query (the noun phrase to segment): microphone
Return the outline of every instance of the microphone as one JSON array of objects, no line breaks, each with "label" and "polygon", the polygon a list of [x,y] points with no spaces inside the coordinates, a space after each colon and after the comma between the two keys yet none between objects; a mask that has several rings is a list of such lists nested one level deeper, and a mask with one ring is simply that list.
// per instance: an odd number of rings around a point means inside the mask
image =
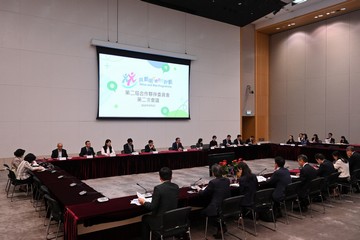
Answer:
[{"label": "microphone", "polygon": [[145,194],[149,193],[148,192],[148,190],[144,187],[138,183],[135,184],[137,185],[143,189],[145,190]]},{"label": "microphone", "polygon": [[266,168],[265,168],[257,174],[259,176],[265,171],[268,169]]},{"label": "microphone", "polygon": [[197,182],[198,183],[201,179],[202,181],[202,178],[200,178],[197,180],[192,184],[191,185],[191,186],[195,186]]}]

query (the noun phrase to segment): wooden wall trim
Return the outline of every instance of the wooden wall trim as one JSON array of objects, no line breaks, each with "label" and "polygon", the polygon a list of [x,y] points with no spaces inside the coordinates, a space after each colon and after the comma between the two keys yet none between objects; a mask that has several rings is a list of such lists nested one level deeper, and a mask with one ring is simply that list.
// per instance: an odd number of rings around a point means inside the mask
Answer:
[{"label": "wooden wall trim", "polygon": [[255,136],[257,140],[269,141],[269,77],[269,35],[256,31],[255,34],[255,108],[256,112],[255,117]]}]

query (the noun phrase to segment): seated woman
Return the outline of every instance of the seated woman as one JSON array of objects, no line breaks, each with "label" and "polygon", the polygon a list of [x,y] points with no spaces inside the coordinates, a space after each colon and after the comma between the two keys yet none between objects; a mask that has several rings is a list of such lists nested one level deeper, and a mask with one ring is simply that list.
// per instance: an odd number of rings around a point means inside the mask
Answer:
[{"label": "seated woman", "polygon": [[238,170],[240,171],[239,186],[239,194],[244,196],[241,206],[252,206],[254,203],[256,191],[257,191],[258,183],[256,175],[252,173],[248,165],[244,162],[240,162],[238,165]]},{"label": "seated woman", "polygon": [[32,179],[31,177],[32,175],[28,172],[31,171],[41,171],[45,169],[45,168],[41,166],[33,167],[31,164],[36,160],[36,156],[34,154],[30,153],[25,156],[23,161],[19,164],[16,174],[18,180],[29,180],[30,183]]},{"label": "seated woman", "polygon": [[199,138],[197,143],[196,144],[196,148],[202,148],[203,146],[203,142],[202,144],[203,140],[202,138]]},{"label": "seated woman", "polygon": [[311,140],[312,143],[321,143],[321,141],[318,136],[317,134],[314,134]]},{"label": "seated woman", "polygon": [[15,172],[17,171],[19,164],[23,161],[22,157],[23,158],[25,151],[26,150],[21,149],[17,149],[14,153],[15,158],[12,160],[11,165],[11,169]]},{"label": "seated woman", "polygon": [[287,142],[285,143],[288,144],[295,144],[295,141],[293,135],[289,135],[289,138]]},{"label": "seated woman", "polygon": [[105,144],[101,149],[101,155],[108,156],[113,156],[117,155],[115,153],[115,151],[111,145],[111,141],[110,139],[106,139]]},{"label": "seated woman", "polygon": [[334,151],[332,154],[334,160],[333,165],[334,163],[334,167],[340,174],[338,178],[338,182],[341,183],[349,183],[350,177],[349,164],[347,159],[344,159],[338,151]]},{"label": "seated woman", "polygon": [[344,137],[346,136],[341,136],[340,143],[343,144],[349,144],[348,140]]}]

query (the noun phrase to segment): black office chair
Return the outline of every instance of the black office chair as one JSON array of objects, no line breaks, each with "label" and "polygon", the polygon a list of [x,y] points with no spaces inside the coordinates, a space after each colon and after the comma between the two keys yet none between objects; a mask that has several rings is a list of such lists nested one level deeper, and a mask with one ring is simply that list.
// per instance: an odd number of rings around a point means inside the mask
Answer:
[{"label": "black office chair", "polygon": [[[246,234],[245,229],[242,213],[242,209],[240,205],[244,197],[244,195],[240,195],[242,196],[237,196],[228,198],[223,200],[221,208],[221,210],[217,219],[220,225],[222,240],[224,240],[224,235],[223,222],[227,219],[231,217],[237,217],[238,227],[239,229],[240,225],[240,221],[242,225],[242,229],[244,233],[244,239],[246,238]],[[208,217],[206,217],[205,234],[205,239],[207,239],[208,219]]]},{"label": "black office chair", "polygon": [[13,190],[11,196],[11,203],[13,200],[13,198],[15,190],[17,186],[26,186],[26,196],[28,196],[31,191],[31,188],[32,178],[27,179],[23,180],[18,180],[16,177],[15,173],[11,170],[9,168],[8,173],[8,178],[10,179],[10,183],[7,192],[7,197],[9,197],[9,193],[11,185],[13,186]]},{"label": "black office chair", "polygon": [[[60,227],[62,222],[63,224],[63,218],[64,214],[63,211],[58,202],[47,194],[44,197],[48,205],[50,213],[49,221],[47,227],[46,235],[46,239],[53,239],[53,238],[57,239],[59,237]],[[51,222],[54,221],[57,223],[58,223],[57,230],[55,236],[51,236],[55,233],[49,233]]]},{"label": "black office chair", "polygon": [[273,205],[272,194],[274,190],[274,188],[267,188],[269,189],[265,189],[257,191],[255,197],[255,201],[254,205],[250,207],[245,208],[251,210],[253,219],[255,236],[257,236],[257,227],[256,229],[257,221],[257,217],[258,213],[267,211],[271,211],[270,212],[272,216],[272,220],[274,224],[274,228],[273,229],[268,227],[264,225],[266,227],[274,231],[276,230],[276,222],[273,210]]},{"label": "black office chair", "polygon": [[358,169],[354,170],[350,175],[351,175],[351,182],[355,187],[356,185],[357,189],[360,189],[359,182],[360,184],[360,169]]},{"label": "black office chair", "polygon": [[178,236],[182,235],[186,233],[188,234],[190,240],[191,240],[190,225],[189,217],[191,209],[191,207],[182,207],[184,208],[180,208],[168,211],[163,214],[161,218],[161,225],[159,229],[151,229],[150,234],[150,240],[151,240],[153,235],[156,236],[160,236],[160,239],[163,240],[164,238]]},{"label": "black office chair", "polygon": [[319,198],[321,201],[323,208],[323,213],[325,213],[325,206],[323,200],[322,191],[324,182],[324,178],[323,177],[319,177],[314,179],[310,182],[309,188],[309,192],[308,197],[310,212],[311,217],[313,217],[312,212],[314,211],[312,207],[314,198]]},{"label": "black office chair", "polygon": [[[333,190],[338,188],[338,184],[337,182],[339,181],[337,181],[340,174],[340,172],[335,172],[331,174],[330,174],[327,179],[326,184],[327,193],[329,197],[334,197],[335,199],[336,195],[332,195],[330,194],[330,190]],[[339,197],[341,193],[340,192],[339,190]]]},{"label": "black office chair", "polygon": [[145,151],[145,149],[141,149],[141,151],[139,152],[144,153]]},{"label": "black office chair", "polygon": [[196,145],[191,145],[190,148],[192,149],[196,149]]},{"label": "black office chair", "polygon": [[9,171],[11,171],[11,169],[7,164],[3,164],[3,165],[8,172],[8,178],[7,183],[5,187],[5,192],[8,193],[11,183],[11,181]]},{"label": "black office chair", "polygon": [[291,212],[293,212],[294,204],[294,202],[297,202],[299,210],[300,210],[300,216],[302,217],[301,207],[298,194],[297,192],[299,187],[302,184],[300,183],[302,182],[299,181],[295,182],[288,184],[285,190],[285,197],[283,201],[281,202],[280,203],[280,207],[283,206],[284,206],[284,210],[287,224],[289,224],[287,208],[286,204],[287,202],[291,202]]}]

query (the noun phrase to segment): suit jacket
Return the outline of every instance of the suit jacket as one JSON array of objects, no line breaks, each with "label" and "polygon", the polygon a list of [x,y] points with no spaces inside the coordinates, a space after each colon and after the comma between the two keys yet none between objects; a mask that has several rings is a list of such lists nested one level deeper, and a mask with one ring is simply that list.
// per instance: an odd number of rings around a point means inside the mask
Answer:
[{"label": "suit jacket", "polygon": [[240,141],[237,139],[235,139],[234,142],[234,144],[239,145],[239,144],[242,145],[244,144],[244,141],[240,140]]},{"label": "suit jacket", "polygon": [[255,174],[252,174],[248,176],[244,176],[240,177],[239,182],[239,193],[240,195],[244,195],[244,198],[242,202],[241,201],[241,206],[252,206],[254,203],[256,193],[258,185],[258,183],[257,178]]},{"label": "suit jacket", "polygon": [[314,169],[311,165],[307,164],[300,170],[300,175],[299,180],[302,184],[300,185],[298,190],[298,194],[300,198],[304,198],[307,196],[309,189],[309,185],[311,181],[317,177],[317,170]]},{"label": "suit jacket", "polygon": [[184,149],[181,143],[180,142],[178,146],[176,142],[175,141],[172,145],[172,150],[178,150],[179,148]]},{"label": "suit jacket", "polygon": [[88,150],[86,146],[85,146],[83,147],[82,147],[80,152],[79,155],[80,156],[82,157],[88,155],[93,155],[94,157],[95,153],[94,150],[91,146]]},{"label": "suit jacket", "polygon": [[218,146],[218,145],[217,141],[213,140],[211,140],[209,144],[209,147]]},{"label": "suit jacket", "polygon": [[350,176],[351,174],[354,170],[360,169],[360,153],[356,152],[355,151],[349,159],[349,164]]},{"label": "suit jacket", "polygon": [[177,208],[179,192],[179,188],[178,185],[169,181],[166,181],[154,187],[154,189],[152,197],[152,201],[151,203],[147,202],[144,203],[144,205],[147,209],[152,211],[151,215],[158,216],[162,214],[167,211]]},{"label": "suit jacket", "polygon": [[292,180],[291,179],[290,173],[288,169],[282,167],[276,170],[271,177],[267,182],[267,184],[271,187],[275,188],[275,189],[272,195],[274,201],[279,202],[283,200],[285,195],[285,189],[287,185],[291,183]]},{"label": "suit jacket", "polygon": [[123,147],[124,151],[125,154],[129,154],[133,152],[134,152],[134,145],[130,145],[127,143],[126,144],[125,143]]},{"label": "suit jacket", "polygon": [[[58,158],[58,149],[54,149],[52,152],[51,157],[52,158]],[[68,157],[67,152],[65,149],[62,149],[62,157]]]},{"label": "suit jacket", "polygon": [[335,172],[335,169],[333,163],[328,160],[325,159],[323,163],[322,164],[321,163],[317,172],[317,175],[320,177],[324,177],[325,179],[326,180],[329,175]]},{"label": "suit jacket", "polygon": [[232,145],[232,144],[231,140],[224,139],[223,142],[223,146],[225,146],[226,148],[227,144]]},{"label": "suit jacket", "polygon": [[149,152],[156,151],[156,149],[153,145],[153,149],[152,147],[151,149],[148,143],[145,147],[145,152]]},{"label": "suit jacket", "polygon": [[207,216],[217,216],[219,213],[221,206],[223,200],[231,196],[230,187],[230,180],[227,178],[220,177],[222,178],[216,178],[211,180],[205,190],[200,192],[200,196],[205,197],[207,197],[211,199],[209,204],[208,205],[208,206],[201,212]]}]

